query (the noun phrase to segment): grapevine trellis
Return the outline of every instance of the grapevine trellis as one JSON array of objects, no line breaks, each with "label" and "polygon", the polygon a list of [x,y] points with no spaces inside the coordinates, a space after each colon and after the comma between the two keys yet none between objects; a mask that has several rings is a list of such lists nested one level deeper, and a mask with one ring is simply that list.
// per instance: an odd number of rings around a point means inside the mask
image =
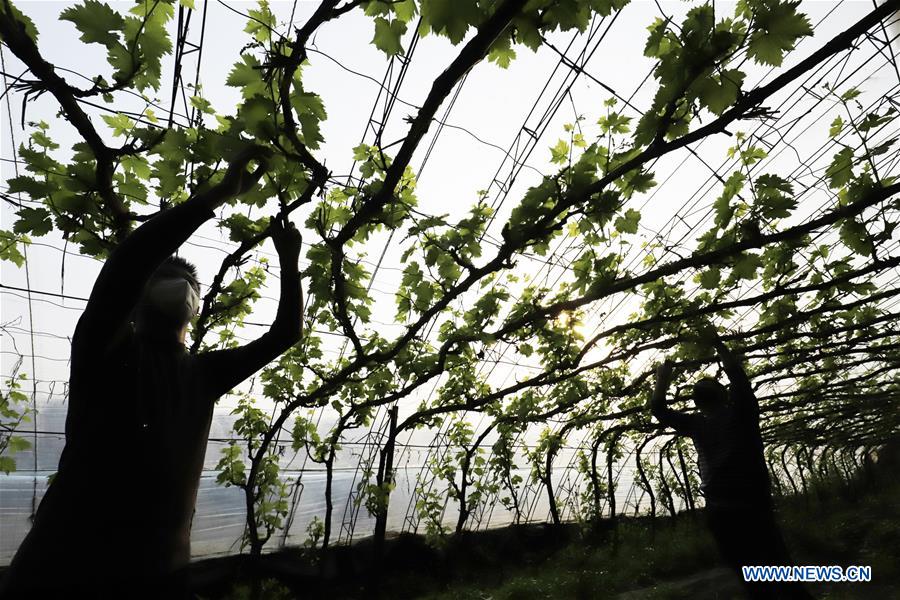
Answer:
[{"label": "grapevine trellis", "polygon": [[[364,529],[383,541],[390,523],[439,543],[455,534],[510,522],[588,520],[631,514],[664,515],[701,506],[697,469],[690,446],[651,420],[645,407],[654,366],[665,352],[679,361],[681,389],[698,373],[716,374],[716,359],[704,341],[712,330],[745,357],[760,401],[768,461],[776,494],[800,494],[828,477],[853,478],[898,431],[898,213],[898,1],[856,8],[852,23],[833,24],[845,2],[836,2],[814,23],[791,1],[743,0],[730,8],[699,2],[654,15],[644,26],[646,65],[627,89],[605,77],[611,35],[631,8],[626,0],[382,1],[330,0],[276,14],[266,1],[251,8],[226,2],[139,0],[130,9],[91,0],[61,10],[86,43],[102,46],[114,75],[89,75],[47,63],[27,6],[1,2],[4,119],[2,260],[4,269],[22,269],[24,285],[2,282],[2,297],[25,300],[23,313],[2,319],[4,379],[0,417],[0,468],[32,476],[31,512],[38,503],[38,447],[65,435],[39,426],[39,408],[66,394],[65,379],[42,379],[38,361],[66,362],[69,357],[43,355],[36,340],[67,340],[66,331],[42,328],[33,307],[52,304],[73,325],[87,298],[65,292],[65,262],[80,256],[100,262],[139,222],[215,182],[227,160],[251,140],[273,149],[272,168],[262,184],[217,216],[221,238],[197,233],[185,248],[212,248],[225,255],[208,283],[189,345],[191,352],[241,343],[263,326],[253,308],[277,273],[269,266],[268,217],[277,212],[304,224],[305,337],[245,389],[236,390],[231,435],[209,437],[220,485],[239,487],[245,498],[241,539],[253,552],[304,540],[322,546],[349,542]],[[553,58],[549,74],[525,89],[530,107],[507,145],[454,119],[483,61],[512,70],[525,47]],[[373,102],[359,112],[366,121],[348,173],[333,173],[321,158],[327,104],[303,78],[321,61],[377,86]],[[492,176],[461,210],[425,211],[415,189],[419,180],[453,176],[438,154],[447,130],[503,155]],[[206,94],[207,28],[212,11],[225,11],[242,20],[247,40],[226,81],[241,94],[235,111]],[[386,56],[383,73],[356,72],[315,37],[354,15],[374,25],[373,45]],[[427,35],[447,38],[453,47],[419,100],[408,79]],[[33,286],[29,246],[61,254],[60,291]],[[80,142],[69,154],[55,142],[58,128],[74,129]],[[32,120],[38,99],[60,116]],[[304,502],[322,502],[320,514],[297,518]],[[320,499],[310,500],[312,475],[324,477]],[[347,497],[335,497],[335,474],[341,478]],[[385,302],[396,312],[392,323],[381,319]],[[551,147],[549,165],[536,157]]]}]

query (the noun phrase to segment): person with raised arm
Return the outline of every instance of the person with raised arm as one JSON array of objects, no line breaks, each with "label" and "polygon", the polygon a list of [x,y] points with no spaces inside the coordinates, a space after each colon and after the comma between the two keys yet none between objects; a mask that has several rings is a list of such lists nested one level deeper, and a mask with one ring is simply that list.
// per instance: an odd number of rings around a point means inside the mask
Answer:
[{"label": "person with raised arm", "polygon": [[759,405],[749,378],[741,362],[717,336],[713,343],[729,381],[728,388],[713,377],[702,377],[693,385],[692,397],[697,413],[690,413],[674,410],[668,406],[666,397],[674,375],[674,363],[666,359],[657,369],[655,388],[649,400],[650,411],[660,423],[691,439],[696,450],[708,525],[722,558],[737,574],[751,598],[812,598],[800,583],[745,582],[741,566],[790,565],[791,560],[774,515],[770,486],[759,422]]},{"label": "person with raised arm", "polygon": [[[5,598],[108,597],[187,598],[186,567],[190,557],[190,530],[214,406],[217,399],[283,353],[300,339],[302,295],[298,265],[301,242],[299,231],[282,215],[271,220],[271,235],[280,259],[280,301],[275,319],[267,333],[244,346],[191,355],[184,346],[188,325],[200,308],[200,290],[195,266],[172,254],[225,202],[252,189],[267,168],[269,151],[253,145],[239,154],[230,164],[221,182],[173,207],[163,210],[128,235],[103,265],[73,335],[65,444],[56,475],[38,507],[32,527],[12,560],[1,596]],[[253,172],[247,170],[251,161],[258,165]]]}]

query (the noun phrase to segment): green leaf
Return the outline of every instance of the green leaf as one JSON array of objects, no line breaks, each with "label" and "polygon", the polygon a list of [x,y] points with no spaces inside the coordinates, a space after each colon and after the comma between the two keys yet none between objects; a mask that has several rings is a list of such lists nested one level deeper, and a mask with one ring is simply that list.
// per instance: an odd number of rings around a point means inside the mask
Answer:
[{"label": "green leaf", "polygon": [[270,222],[267,216],[256,220],[252,220],[240,213],[235,213],[222,221],[222,225],[229,229],[229,240],[240,243],[250,239],[263,232]]},{"label": "green leaf", "polygon": [[622,216],[619,217],[615,220],[614,225],[617,231],[624,234],[633,234],[637,232],[641,216],[639,211],[632,209],[627,209]]},{"label": "green leaf", "polygon": [[297,114],[304,143],[311,149],[317,149],[323,140],[320,129],[320,122],[325,120],[327,116],[321,97],[312,92],[298,91],[291,95],[291,103]]},{"label": "green leaf", "polygon": [[512,46],[511,40],[508,36],[504,36],[496,41],[489,50],[488,57],[490,62],[493,62],[503,69],[508,68],[512,61],[516,57],[516,53]]},{"label": "green leaf", "polygon": [[865,225],[853,219],[848,219],[842,223],[839,233],[841,241],[854,252],[863,256],[871,256],[872,252],[872,242]]},{"label": "green leaf", "polygon": [[847,184],[853,177],[852,167],[854,154],[852,148],[845,147],[835,154],[831,163],[826,170],[826,175],[829,180],[829,184],[831,188],[840,188]]},{"label": "green leaf", "polygon": [[861,91],[855,87],[848,90],[841,95],[841,99],[845,101],[849,101],[855,99],[861,95]]},{"label": "green leaf", "polygon": [[35,131],[30,136],[33,141],[38,145],[46,149],[55,149],[59,148],[59,144],[56,143],[47,136],[44,132],[40,131]]},{"label": "green leaf", "polygon": [[139,179],[148,180],[151,175],[151,168],[146,158],[139,155],[127,155],[122,157],[121,163],[126,170],[135,174]]},{"label": "green leaf", "polygon": [[601,16],[605,17],[610,15],[614,10],[617,11],[621,9],[628,4],[629,0],[589,0],[588,2],[591,8]]},{"label": "green leaf", "polygon": [[564,31],[575,29],[581,31],[585,31],[590,22],[591,14],[590,6],[583,2],[575,0],[559,0],[550,3],[544,11],[543,20],[551,27],[558,28]]},{"label": "green leaf", "polygon": [[430,29],[437,34],[446,36],[455,45],[463,40],[469,28],[480,23],[483,17],[479,0],[421,0],[420,7],[423,27]]},{"label": "green leaf", "polygon": [[12,436],[8,438],[8,444],[7,449],[10,454],[12,454],[26,450],[31,449],[31,444],[26,438],[19,436]]},{"label": "green leaf", "polygon": [[85,0],[83,4],[67,8],[60,15],[59,19],[72,22],[81,33],[80,40],[86,43],[97,43],[109,47],[119,42],[119,34],[125,30],[125,19],[108,5],[96,0]]},{"label": "green leaf", "polygon": [[761,215],[770,219],[774,219],[787,217],[797,204],[792,196],[793,192],[792,184],[779,176],[771,174],[763,174],[758,177],[754,185],[756,193],[755,205],[760,211]]},{"label": "green leaf", "polygon": [[138,68],[133,77],[134,87],[141,91],[147,88],[160,89],[161,58],[173,49],[168,33],[168,23],[174,15],[174,3],[155,0],[138,0],[135,5],[129,12],[136,16],[126,18],[124,30],[125,34],[124,44],[129,50],[122,51],[117,44],[110,48],[110,61],[121,71],[114,76],[117,80],[129,75],[132,68],[131,54],[135,54],[135,64]]},{"label": "green leaf", "polygon": [[715,114],[720,115],[733,105],[736,100],[746,74],[738,70],[725,70],[720,76],[701,79],[696,85],[701,104]]},{"label": "green leaf", "polygon": [[568,143],[564,140],[560,139],[555,146],[551,147],[551,162],[559,164],[566,163],[569,158],[569,152],[570,148]]},{"label": "green leaf", "polygon": [[629,132],[630,128],[629,124],[632,118],[615,112],[611,112],[606,116],[602,117],[598,120],[598,124],[601,128],[604,134],[612,133],[613,134],[624,134]]},{"label": "green leaf", "polygon": [[515,38],[517,42],[522,44],[536,52],[542,45],[543,41],[539,27],[529,15],[525,14],[516,17],[513,21]]},{"label": "green leaf", "polygon": [[32,177],[24,176],[13,177],[6,181],[8,186],[7,194],[17,194],[23,192],[27,193],[33,200],[39,200],[48,196],[56,189],[54,185],[46,181],[38,180]]},{"label": "green leaf", "polygon": [[128,134],[135,125],[134,121],[126,115],[122,113],[117,113],[114,115],[102,115],[102,119],[113,129],[113,136],[117,137]]},{"label": "green leaf", "polygon": [[889,151],[889,150],[898,140],[895,138],[887,141],[871,148],[867,154],[868,158],[874,158]]},{"label": "green leaf", "polygon": [[667,22],[660,18],[656,18],[654,22],[647,28],[650,33],[647,39],[644,50],[644,55],[651,58],[658,58],[667,54],[670,48],[670,42],[668,36]]},{"label": "green leaf", "polygon": [[195,95],[190,97],[190,104],[195,108],[201,112],[207,114],[215,114],[215,111],[208,100],[200,96]]},{"label": "green leaf", "polygon": [[29,243],[30,241],[27,236],[21,235],[17,235],[10,231],[0,230],[0,260],[10,261],[18,267],[22,267],[25,262],[24,255],[18,250],[18,243]]},{"label": "green leaf", "polygon": [[240,88],[242,95],[245,99],[258,95],[264,95],[266,92],[266,85],[262,78],[258,60],[251,55],[246,54],[242,56],[242,61],[235,64],[228,76],[226,80],[226,85],[233,87]]},{"label": "green leaf", "polygon": [[895,112],[891,110],[883,114],[879,114],[876,112],[872,112],[865,115],[860,121],[857,128],[860,132],[866,133],[883,125],[891,121],[895,118]]},{"label": "green leaf", "polygon": [[738,278],[750,280],[755,278],[757,270],[762,266],[762,262],[760,256],[750,253],[745,253],[735,260],[733,267],[733,275]]},{"label": "green leaf", "polygon": [[699,274],[698,280],[701,286],[705,289],[713,289],[717,288],[721,280],[721,269],[718,267],[711,267]]},{"label": "green leaf", "polygon": [[377,17],[374,19],[375,27],[375,33],[372,41],[376,47],[389,56],[393,56],[403,54],[402,37],[406,32],[407,28],[407,24],[402,20],[396,19],[390,21],[382,17]]},{"label": "green leaf", "polygon": [[15,471],[16,467],[15,460],[8,456],[0,456],[0,471],[8,475],[11,472]]},{"label": "green leaf", "polygon": [[715,219],[716,226],[720,228],[724,228],[728,226],[734,213],[734,209],[731,205],[731,201],[742,189],[745,181],[745,177],[741,171],[734,171],[726,181],[722,193],[714,203]]},{"label": "green leaf", "polygon": [[656,185],[653,172],[637,169],[631,171],[626,175],[615,182],[616,186],[622,188],[626,197],[630,197],[635,193],[642,193],[647,191]]},{"label": "green leaf", "polygon": [[390,15],[392,11],[392,7],[391,3],[385,0],[374,0],[364,3],[364,15],[369,16]]},{"label": "green leaf", "polygon": [[757,63],[774,66],[781,66],[785,52],[792,50],[799,39],[813,34],[812,28],[806,16],[796,11],[800,3],[799,0],[784,2],[772,0],[767,2],[754,3],[754,20],[756,27],[751,33],[747,53],[750,58],[754,59]]},{"label": "green leaf", "polygon": [[[38,38],[38,32],[32,20],[15,6],[10,4],[9,6],[12,10],[12,14],[18,22],[23,23],[25,32],[33,41],[37,42]],[[0,39],[2,39],[1,35]]]},{"label": "green leaf", "polygon": [[391,9],[398,19],[406,23],[410,22],[418,13],[418,8],[414,0],[394,0],[391,4]]},{"label": "green leaf", "polygon": [[275,18],[271,11],[267,0],[260,0],[258,3],[258,8],[248,10],[247,14],[250,18],[245,26],[244,31],[252,35],[259,42],[264,44],[271,41],[272,29],[275,25]]},{"label": "green leaf", "polygon": [[38,237],[47,234],[53,227],[49,211],[42,207],[26,207],[17,211],[17,216],[19,217],[12,230],[17,233],[31,233]]},{"label": "green leaf", "polygon": [[833,138],[837,137],[841,132],[843,130],[844,122],[840,115],[835,118],[831,124],[829,131],[829,137]]},{"label": "green leaf", "polygon": [[19,152],[21,159],[25,162],[27,171],[37,174],[44,174],[62,170],[61,166],[51,157],[47,153],[39,151],[21,144],[19,148]]}]

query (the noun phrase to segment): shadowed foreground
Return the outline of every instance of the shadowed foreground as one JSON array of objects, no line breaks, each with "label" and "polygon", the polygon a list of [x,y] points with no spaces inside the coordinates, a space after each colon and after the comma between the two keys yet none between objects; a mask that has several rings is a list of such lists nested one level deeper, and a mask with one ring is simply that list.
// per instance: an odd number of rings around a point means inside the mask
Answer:
[{"label": "shadowed foreground", "polygon": [[[616,526],[606,521],[592,527],[569,524],[558,527],[543,524],[504,528],[471,534],[437,548],[430,547],[421,536],[404,535],[387,539],[377,581],[377,591],[372,589],[373,547],[368,539],[349,547],[336,547],[318,564],[308,552],[298,549],[265,555],[259,568],[263,581],[257,592],[259,598],[418,598],[480,600],[566,598],[674,599],[679,598],[716,599],[744,598],[738,582],[721,564],[700,514],[682,514],[673,519],[622,518]],[[896,503],[900,485],[886,477],[849,487],[833,486],[818,489],[805,496],[781,500],[778,509],[786,539],[799,564],[826,565],[871,565],[874,581],[863,584],[808,584],[808,589],[819,598],[875,600],[900,597],[900,504]],[[237,556],[196,562],[192,566],[194,591],[204,599],[253,598],[247,557]]]}]

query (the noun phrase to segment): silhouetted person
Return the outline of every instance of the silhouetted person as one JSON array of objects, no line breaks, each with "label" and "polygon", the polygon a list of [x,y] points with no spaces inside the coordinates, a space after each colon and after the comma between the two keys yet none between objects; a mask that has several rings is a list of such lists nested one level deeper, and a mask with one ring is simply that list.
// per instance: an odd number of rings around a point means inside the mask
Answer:
[{"label": "silhouetted person", "polygon": [[[110,255],[98,276],[72,339],[70,383],[65,445],[56,476],[41,502],[31,529],[11,562],[4,598],[132,598],[137,597],[174,598],[186,595],[185,571],[190,555],[190,528],[215,400],[291,347],[300,338],[302,296],[298,266],[301,234],[286,221],[273,221],[273,239],[280,258],[281,288],[277,315],[269,331],[246,346],[191,355],[183,345],[188,324],[199,308],[200,292],[194,266],[172,255],[200,225],[214,216],[213,209],[256,184],[265,169],[267,152],[255,147],[233,161],[221,183],[153,217],[130,234]],[[245,170],[252,159],[259,165],[252,174]]]},{"label": "silhouetted person", "polygon": [[[743,582],[741,566],[788,565],[792,564],[774,516],[769,479],[759,425],[759,406],[750,382],[740,362],[720,340],[715,345],[730,383],[729,389],[713,378],[705,377],[694,383],[692,398],[700,414],[687,414],[668,408],[665,397],[672,380],[673,364],[667,360],[657,368],[656,387],[650,402],[651,413],[663,424],[692,439],[696,449],[708,524],[722,557]],[[756,583],[744,582],[745,589],[752,598],[811,598],[800,584]]]}]

